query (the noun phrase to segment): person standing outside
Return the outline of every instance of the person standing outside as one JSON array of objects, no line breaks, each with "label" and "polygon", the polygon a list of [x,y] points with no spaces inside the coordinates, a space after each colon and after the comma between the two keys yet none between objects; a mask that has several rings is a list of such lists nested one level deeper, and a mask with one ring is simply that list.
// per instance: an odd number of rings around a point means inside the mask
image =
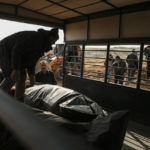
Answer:
[{"label": "person standing outside", "polygon": [[8,92],[14,84],[16,85],[16,89],[15,96],[18,100],[23,101],[25,88],[26,73],[28,73],[30,81],[30,84],[33,85],[35,81],[35,76],[34,78],[35,70],[35,66],[37,61],[40,57],[44,55],[44,52],[46,52],[52,49],[52,44],[56,44],[55,43],[59,38],[58,33],[58,29],[54,29],[50,30],[39,29],[38,31],[24,31],[13,34],[7,37],[0,41],[0,66],[4,75],[4,80],[1,82],[0,87],[3,91]]},{"label": "person standing outside", "polygon": [[128,65],[128,81],[132,81],[136,70],[138,69],[138,58],[136,54],[135,49],[133,49],[131,54],[128,55],[126,59],[126,61]]},{"label": "person standing outside", "polygon": [[144,50],[144,55],[146,56],[147,66],[147,78],[150,78],[150,45],[148,45]]},{"label": "person standing outside", "polygon": [[126,64],[124,60],[120,60],[122,59],[118,56],[117,55],[113,64],[114,71],[114,75],[115,79],[114,82],[117,83],[119,82],[119,84],[123,84],[125,72],[126,72]]},{"label": "person standing outside", "polygon": [[[114,62],[114,58],[113,58],[112,54],[109,54],[108,59],[108,68],[107,79],[107,83],[109,83],[111,78],[111,76],[113,72],[113,67],[112,66]],[[106,60],[104,64],[106,67]]]},{"label": "person standing outside", "polygon": [[41,71],[39,71],[39,72],[35,74],[35,81],[40,83],[47,84],[52,84],[56,85],[57,83],[55,78],[53,72],[49,71],[47,68],[47,62],[45,61],[41,61],[40,63],[40,67]]}]

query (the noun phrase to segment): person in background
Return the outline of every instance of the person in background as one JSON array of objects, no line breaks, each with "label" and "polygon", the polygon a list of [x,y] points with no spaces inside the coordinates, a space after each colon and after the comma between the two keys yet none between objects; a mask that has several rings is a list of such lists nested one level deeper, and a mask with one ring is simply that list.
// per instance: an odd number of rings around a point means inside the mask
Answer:
[{"label": "person in background", "polygon": [[39,72],[35,74],[35,81],[40,83],[47,84],[52,84],[56,85],[57,83],[55,78],[53,72],[49,71],[47,67],[47,62],[45,61],[41,61],[40,63],[40,67],[41,71],[39,71]]},{"label": "person in background", "polygon": [[145,47],[144,52],[145,57],[146,55],[147,67],[147,78],[150,78],[150,45],[146,46],[148,47]]},{"label": "person in background", "polygon": [[[114,59],[112,55],[113,54],[109,54],[108,59],[108,66],[107,79],[108,84],[109,83],[111,76],[113,72],[113,67],[112,66],[114,62]],[[104,64],[106,67],[106,60]]]},{"label": "person in background", "polygon": [[128,81],[132,81],[133,78],[136,70],[138,69],[138,58],[136,54],[135,49],[133,49],[131,54],[128,55],[126,59],[126,61],[128,65]]},{"label": "person in background", "polygon": [[114,82],[117,83],[119,82],[119,84],[123,84],[125,72],[126,72],[126,64],[124,60],[120,60],[122,59],[118,56],[117,55],[113,64],[114,71],[114,75],[115,79]]},{"label": "person in background", "polygon": [[30,84],[33,85],[35,81],[34,75],[35,73],[35,66],[37,61],[40,57],[44,55],[44,52],[47,52],[52,49],[52,44],[56,44],[55,43],[59,38],[58,33],[58,29],[46,30],[42,29],[38,29],[38,31],[26,31],[18,32],[7,37],[0,41],[0,66],[4,75],[4,80],[1,82],[0,87],[2,90],[8,93],[12,86],[15,84],[16,88],[15,95],[16,99],[23,101],[24,99],[25,83],[26,77],[26,73],[28,73],[30,81]]}]

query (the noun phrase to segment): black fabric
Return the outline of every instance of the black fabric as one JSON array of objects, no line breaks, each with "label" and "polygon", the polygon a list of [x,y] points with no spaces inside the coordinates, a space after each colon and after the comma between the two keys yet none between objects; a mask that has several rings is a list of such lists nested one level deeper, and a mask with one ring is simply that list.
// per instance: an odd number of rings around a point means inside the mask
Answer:
[{"label": "black fabric", "polygon": [[38,82],[46,84],[52,84],[56,85],[57,83],[55,78],[53,72],[47,71],[44,75],[41,71],[35,74],[36,83],[37,82]]},{"label": "black fabric", "polygon": [[123,142],[125,134],[127,128],[128,118],[128,111],[119,111],[112,113],[105,117],[101,117],[101,116],[96,119],[93,120],[91,124],[91,127],[87,135],[87,138],[89,142],[94,144],[96,147],[100,147],[104,149],[105,150],[121,150],[121,149]]},{"label": "black fabric", "polygon": [[113,63],[114,71],[115,75],[123,75],[126,71],[126,65],[125,61],[121,60],[120,59],[119,63],[114,63],[116,62]]},{"label": "black fabric", "polygon": [[100,115],[95,119],[90,122],[83,122],[85,123],[79,122],[73,122],[52,113],[33,108],[32,110],[34,111],[35,115],[42,119],[47,125],[54,123],[56,126],[62,128],[62,130],[66,130],[65,131],[68,136],[78,137],[78,136],[82,139],[84,139],[84,144],[91,146],[91,149],[96,150],[94,149],[105,150],[121,150],[126,130],[127,129],[128,119],[129,112],[125,110],[115,112],[111,113],[104,117]]},{"label": "black fabric", "polygon": [[25,103],[34,107],[49,111],[59,115],[65,118],[67,118],[73,121],[81,121],[85,122],[86,121],[90,121],[96,117],[98,115],[104,116],[103,111],[103,109],[96,103],[89,98],[82,94],[72,90],[65,88],[53,85],[43,84],[45,85],[36,85],[33,87],[26,89],[25,94]]},{"label": "black fabric", "polygon": [[132,54],[128,55],[126,60],[128,64],[128,68],[134,68],[138,69],[138,59],[137,54],[136,56],[133,52]]},{"label": "black fabric", "polygon": [[[99,116],[91,122],[83,122],[85,123],[79,122],[73,122],[67,119],[61,117],[50,112],[40,110],[40,109],[33,108],[29,107],[30,110],[34,112],[32,113],[39,118],[49,127],[49,125],[53,124],[58,128],[63,130],[67,136],[73,137],[75,141],[75,139],[81,139],[82,143],[83,144],[78,146],[80,146],[85,145],[93,150],[121,150],[122,145],[127,126],[128,115],[128,111],[120,111],[112,113],[107,116],[103,117],[101,115]],[[6,150],[19,149],[25,149],[23,145],[16,139],[14,135],[10,132],[1,124],[0,125],[0,133],[1,131],[0,138],[0,149]],[[69,140],[68,143],[69,145]]]},{"label": "black fabric", "polygon": [[37,61],[44,53],[45,52],[51,49],[51,44],[49,40],[50,32],[45,30],[41,30],[37,31],[25,31],[16,33],[5,38],[0,42],[0,65],[5,76],[8,77],[13,69],[23,69],[27,68],[29,72],[29,74],[34,74],[34,71],[35,65]]}]

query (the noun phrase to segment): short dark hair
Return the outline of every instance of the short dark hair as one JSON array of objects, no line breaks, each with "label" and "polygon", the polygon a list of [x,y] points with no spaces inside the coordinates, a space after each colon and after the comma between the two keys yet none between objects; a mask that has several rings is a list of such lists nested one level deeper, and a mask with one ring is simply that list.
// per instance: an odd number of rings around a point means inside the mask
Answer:
[{"label": "short dark hair", "polygon": [[59,39],[58,28],[55,28],[50,30],[50,35],[53,36],[57,41]]},{"label": "short dark hair", "polygon": [[118,56],[116,56],[115,59],[119,60],[121,58]]},{"label": "short dark hair", "polygon": [[132,49],[132,52],[135,52],[135,49]]}]

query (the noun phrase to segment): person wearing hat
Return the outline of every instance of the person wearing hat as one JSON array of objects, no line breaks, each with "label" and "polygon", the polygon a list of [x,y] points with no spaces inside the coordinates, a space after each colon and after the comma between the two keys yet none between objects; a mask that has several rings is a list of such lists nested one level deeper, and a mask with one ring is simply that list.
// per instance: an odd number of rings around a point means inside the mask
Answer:
[{"label": "person wearing hat", "polygon": [[123,84],[125,72],[126,72],[126,64],[124,60],[120,60],[122,59],[118,56],[116,56],[115,59],[114,64],[113,62],[114,74],[115,79],[114,82],[117,83],[119,82],[119,84]]},{"label": "person wearing hat", "polygon": [[[108,59],[108,68],[107,79],[107,83],[109,83],[111,78],[112,72],[113,74],[113,70],[112,66],[114,62],[114,58],[113,58],[112,54],[109,54]],[[106,60],[104,64],[106,67]]]},{"label": "person wearing hat", "polygon": [[132,49],[132,53],[127,56],[126,61],[128,65],[128,81],[132,81],[136,70],[138,69],[138,58],[136,54],[135,49]]},{"label": "person wearing hat", "polygon": [[37,61],[40,57],[44,55],[44,52],[46,52],[52,49],[52,44],[56,44],[55,43],[59,38],[58,33],[58,29],[56,28],[57,29],[46,30],[42,29],[38,29],[38,31],[26,31],[18,32],[7,37],[0,41],[0,66],[4,75],[4,80],[1,82],[0,87],[3,91],[8,92],[15,83],[16,88],[15,97],[19,100],[23,101],[24,96],[26,73],[28,73],[30,81],[30,84],[33,85],[35,80],[34,76],[35,72],[35,66]]},{"label": "person wearing hat", "polygon": [[147,78],[150,78],[150,45],[146,46],[148,47],[145,47],[144,52],[145,57],[146,55],[147,67]]}]

